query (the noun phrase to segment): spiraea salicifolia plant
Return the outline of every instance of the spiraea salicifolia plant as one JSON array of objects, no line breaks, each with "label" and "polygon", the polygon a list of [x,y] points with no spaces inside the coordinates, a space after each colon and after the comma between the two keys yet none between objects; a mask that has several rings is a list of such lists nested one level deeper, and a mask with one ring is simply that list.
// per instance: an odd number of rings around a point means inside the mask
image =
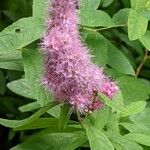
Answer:
[{"label": "spiraea salicifolia plant", "polygon": [[78,28],[79,18],[78,20],[77,10],[78,0],[52,0],[51,4],[49,4],[48,9],[48,16],[46,22],[46,31],[45,31],[41,46],[41,49],[45,59],[44,64],[45,71],[43,79],[43,83],[46,88],[52,93],[57,101],[62,102],[69,104],[79,111],[82,112],[92,111],[99,108],[103,107],[103,103],[97,98],[96,93],[103,93],[111,99],[117,93],[118,89],[117,84],[104,74],[103,69],[99,67],[92,63],[90,54],[88,49],[81,40]]}]

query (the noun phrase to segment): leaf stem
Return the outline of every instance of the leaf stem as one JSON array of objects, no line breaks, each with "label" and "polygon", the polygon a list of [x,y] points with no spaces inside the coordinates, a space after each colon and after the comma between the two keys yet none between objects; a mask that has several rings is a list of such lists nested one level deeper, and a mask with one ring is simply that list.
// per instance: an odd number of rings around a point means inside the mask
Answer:
[{"label": "leaf stem", "polygon": [[138,77],[143,66],[144,66],[146,59],[147,61],[148,55],[148,51],[149,50],[145,49],[145,53],[142,61],[138,67],[136,71],[136,77]]},{"label": "leaf stem", "polygon": [[122,27],[127,26],[126,24],[122,24],[120,25],[112,26],[106,27],[95,29],[93,29],[89,27],[84,27],[82,28],[89,31],[98,32],[96,31],[101,31],[109,29],[118,27]]},{"label": "leaf stem", "polygon": [[77,118],[83,130],[85,131],[85,130],[82,120],[83,122],[83,120],[80,115],[79,111],[76,109]]}]

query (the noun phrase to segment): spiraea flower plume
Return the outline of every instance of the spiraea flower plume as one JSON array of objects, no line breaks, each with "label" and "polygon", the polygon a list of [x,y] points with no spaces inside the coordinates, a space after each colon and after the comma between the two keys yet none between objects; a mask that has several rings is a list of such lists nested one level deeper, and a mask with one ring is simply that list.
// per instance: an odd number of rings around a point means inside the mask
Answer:
[{"label": "spiraea flower plume", "polygon": [[49,4],[48,9],[49,16],[46,21],[46,30],[43,37],[41,45],[41,50],[44,56],[44,68],[45,70],[43,80],[43,85],[54,95],[55,99],[59,102],[64,102],[72,106],[79,111],[83,113],[87,111],[92,111],[101,108],[104,104],[98,100],[96,93],[100,92],[107,95],[111,100],[118,90],[117,85],[109,78],[103,73],[103,68],[99,68],[99,67],[92,63],[88,48],[82,43],[78,29],[78,25],[77,6],[78,0],[51,0],[51,4]]}]

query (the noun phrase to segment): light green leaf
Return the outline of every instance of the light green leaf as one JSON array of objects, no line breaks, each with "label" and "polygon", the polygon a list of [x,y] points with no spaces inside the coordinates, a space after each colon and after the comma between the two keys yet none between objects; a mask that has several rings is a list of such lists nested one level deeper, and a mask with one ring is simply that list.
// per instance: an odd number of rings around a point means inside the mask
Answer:
[{"label": "light green leaf", "polygon": [[118,124],[122,126],[132,133],[140,133],[148,135],[150,135],[150,128],[145,125],[144,123],[142,124],[137,124],[125,122],[122,122]]},{"label": "light green leaf", "polygon": [[57,105],[51,109],[46,113],[48,113],[54,117],[58,119],[60,116],[61,110],[60,106],[61,108],[61,104],[59,104]]},{"label": "light green leaf", "polygon": [[109,140],[107,136],[101,131],[97,129],[92,126],[88,125],[86,125],[86,130],[87,136],[89,140],[91,150],[109,150],[107,149],[112,150],[114,150],[114,148],[112,144]]},{"label": "light green leaf", "polygon": [[121,112],[120,116],[123,117],[129,116],[140,112],[145,108],[146,104],[146,102],[144,101],[137,101],[139,102],[134,102],[130,104],[126,107],[124,112]]},{"label": "light green leaf", "polygon": [[11,70],[23,71],[23,66],[22,61],[11,61],[7,62],[0,62],[0,68],[4,69]]},{"label": "light green leaf", "polygon": [[136,10],[139,11],[145,10],[146,9],[146,5],[148,1],[149,0],[131,0],[131,7]]},{"label": "light green leaf", "polygon": [[31,102],[33,103],[29,103],[25,105],[21,106],[18,108],[21,112],[25,112],[32,111],[36,109],[40,108],[40,104],[36,102]]},{"label": "light green leaf", "polygon": [[73,150],[77,148],[81,145],[86,142],[87,139],[86,138],[84,134],[82,133],[77,134],[73,133],[54,133],[50,134],[46,134],[42,136],[38,137],[28,140],[27,141],[23,143],[18,145],[11,149],[9,150]]},{"label": "light green leaf", "polygon": [[111,133],[107,136],[111,139],[110,140],[120,145],[121,146],[121,150],[135,150],[133,149],[138,150],[143,150],[142,146],[141,146],[134,142],[132,142],[129,140],[128,140],[124,137],[120,135],[114,135],[114,133]]},{"label": "light green leaf", "polygon": [[52,118],[38,118],[38,119],[28,124],[24,125],[20,127],[18,127],[14,129],[15,131],[24,130],[41,129],[44,128],[54,128],[58,130],[59,133],[58,126],[58,119]]},{"label": "light green leaf", "polygon": [[112,20],[108,14],[103,11],[99,10],[89,10],[81,9],[79,14],[80,18],[80,24],[84,26],[98,27],[99,26],[113,26],[114,24]]},{"label": "light green leaf", "polygon": [[36,120],[37,119],[46,112],[50,109],[56,105],[54,104],[56,103],[53,102],[49,103],[44,107],[40,109],[34,114],[28,118],[21,120],[11,120],[0,118],[0,125],[1,125],[11,128],[15,128],[20,127],[27,124],[31,123],[31,122]]},{"label": "light green leaf", "polygon": [[109,111],[108,107],[105,107],[105,108],[98,110],[96,110],[88,117],[91,122],[95,128],[99,129],[100,130],[105,126],[108,121],[110,112]]},{"label": "light green leaf", "polygon": [[13,61],[21,61],[22,59],[22,52],[20,51],[15,51],[12,53],[1,55],[0,56],[0,62],[4,62]]},{"label": "light green leaf", "polygon": [[112,17],[114,18],[112,18],[114,23],[117,25],[127,25],[128,15],[129,17],[130,9],[129,8],[125,8],[120,10]]},{"label": "light green leaf", "polygon": [[120,133],[119,124],[118,125],[119,119],[118,114],[117,113],[113,113],[111,110],[111,113],[109,115],[109,119],[107,125],[106,123],[107,131],[110,132],[118,134]]},{"label": "light green leaf", "polygon": [[101,100],[108,106],[117,111],[124,111],[125,110],[123,106],[119,101],[115,100],[111,100],[105,95],[101,93],[98,94],[100,95],[98,95]]},{"label": "light green leaf", "polygon": [[[46,3],[48,3],[44,0],[38,1],[40,0],[33,0],[33,17],[38,17],[36,18],[44,19],[45,14],[46,15],[44,12],[46,11],[44,10],[49,8],[46,8]],[[50,5],[50,2],[49,3]]]},{"label": "light green leaf", "polygon": [[18,79],[20,80],[13,81],[7,84],[7,87],[12,91],[17,94],[22,96],[25,97],[33,99],[35,98],[32,93],[28,85],[28,84],[25,79]]},{"label": "light green leaf", "polygon": [[19,20],[3,30],[0,34],[0,44],[1,42],[0,49],[0,55],[9,53],[14,52],[14,51],[22,48],[29,44],[38,39],[42,36],[42,22],[41,20],[37,18],[30,17],[28,18],[24,18]]},{"label": "light green leaf", "polygon": [[131,10],[129,15],[128,22],[128,35],[130,40],[135,40],[141,38],[145,33],[147,29],[148,21],[148,19],[143,16],[135,10]]},{"label": "light green leaf", "polygon": [[42,84],[40,80],[42,79],[43,68],[42,65],[43,65],[42,61],[42,57],[38,51],[37,49],[25,49],[23,52],[23,59],[25,74],[25,78],[29,86],[32,93],[37,100],[40,105],[43,106],[49,102],[50,101],[52,101],[52,97],[49,92],[46,91],[42,86]]},{"label": "light green leaf", "polygon": [[148,107],[146,108],[141,112],[135,115],[130,117],[130,118],[132,121],[133,122],[136,124],[143,126],[145,126],[150,128],[150,114],[149,116],[150,112],[150,108]]},{"label": "light green leaf", "polygon": [[146,33],[139,39],[142,44],[143,44],[146,49],[150,51],[150,31],[146,31]]},{"label": "light green leaf", "polygon": [[129,104],[133,102],[144,100],[148,99],[149,98],[150,90],[150,86],[145,84],[146,83],[141,80],[133,77],[127,76],[123,76],[118,79],[118,83],[122,93],[124,100],[125,104]]},{"label": "light green leaf", "polygon": [[127,138],[127,139],[135,142],[141,144],[148,146],[150,146],[150,135],[146,135],[141,133],[130,133],[126,135],[123,137]]}]

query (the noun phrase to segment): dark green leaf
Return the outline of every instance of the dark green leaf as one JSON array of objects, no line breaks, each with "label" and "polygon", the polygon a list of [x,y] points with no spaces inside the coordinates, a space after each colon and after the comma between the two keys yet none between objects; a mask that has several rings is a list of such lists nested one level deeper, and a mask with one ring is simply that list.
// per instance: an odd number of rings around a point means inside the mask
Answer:
[{"label": "dark green leaf", "polygon": [[5,91],[6,87],[6,79],[2,71],[0,69],[0,94],[2,94],[3,95]]}]

